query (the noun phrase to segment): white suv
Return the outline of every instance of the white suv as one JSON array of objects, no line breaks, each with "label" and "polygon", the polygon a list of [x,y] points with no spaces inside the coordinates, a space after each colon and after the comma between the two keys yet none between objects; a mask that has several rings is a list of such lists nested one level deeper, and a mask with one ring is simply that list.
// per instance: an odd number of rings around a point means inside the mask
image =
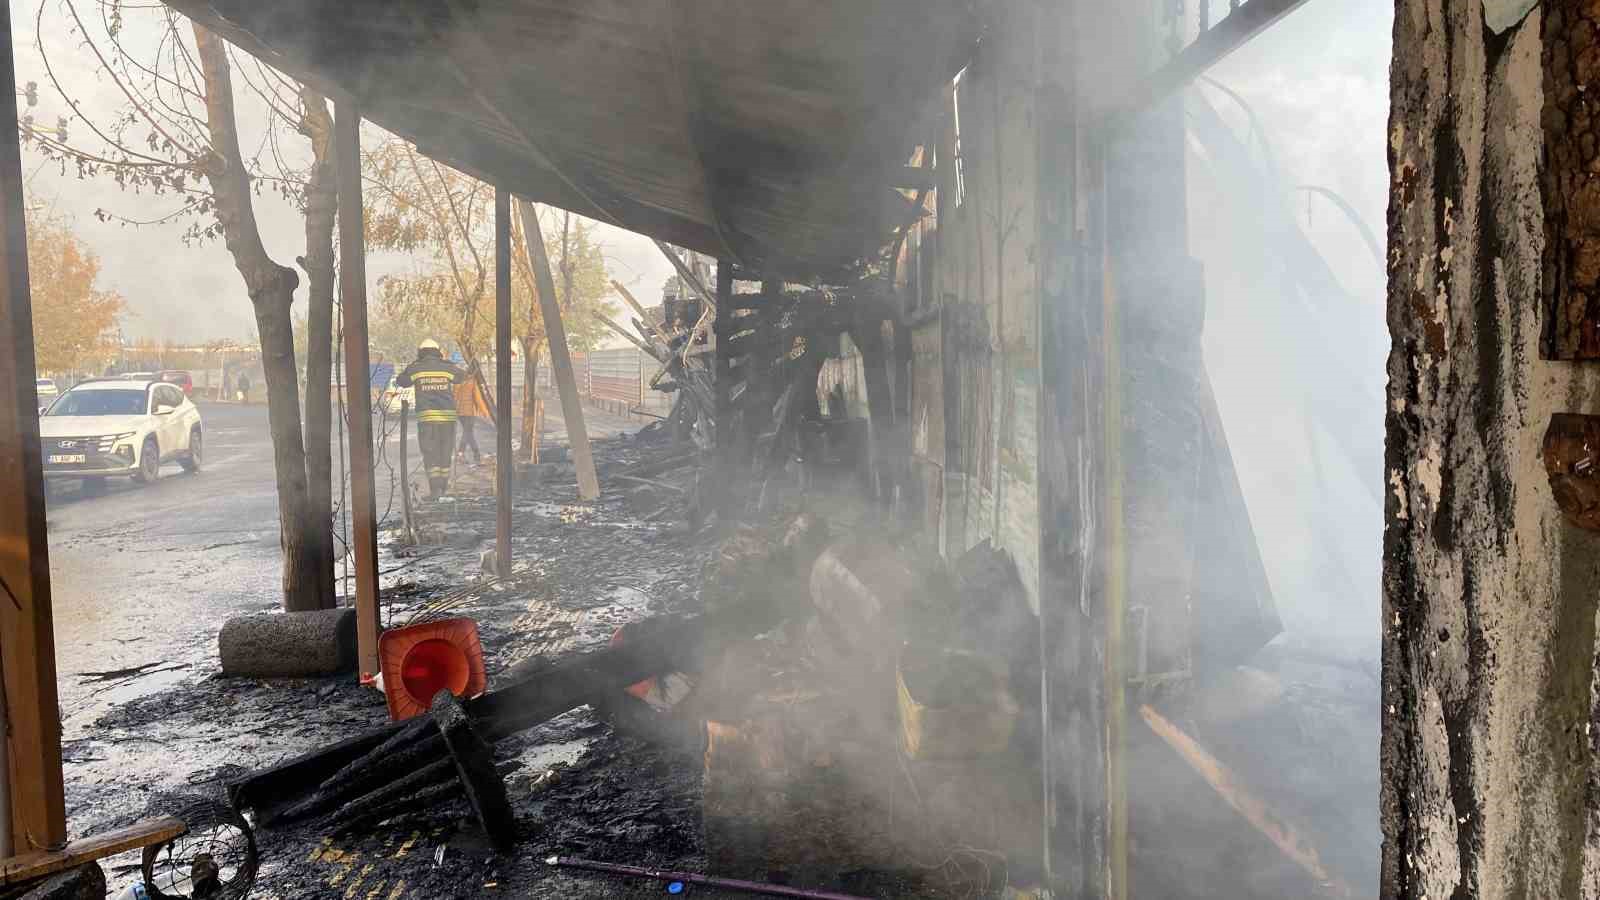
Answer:
[{"label": "white suv", "polygon": [[85,479],[86,484],[98,484],[110,476],[131,476],[142,484],[157,480],[161,463],[176,461],[188,472],[198,471],[202,457],[202,424],[199,412],[178,386],[160,382],[120,380],[95,380],[82,383],[61,394],[39,420],[45,477]]}]

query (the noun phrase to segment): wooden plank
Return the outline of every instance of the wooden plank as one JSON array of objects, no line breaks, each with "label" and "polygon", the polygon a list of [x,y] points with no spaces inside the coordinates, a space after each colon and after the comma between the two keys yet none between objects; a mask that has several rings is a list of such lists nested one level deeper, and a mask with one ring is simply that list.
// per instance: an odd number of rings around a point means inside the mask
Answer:
[{"label": "wooden plank", "polygon": [[175,818],[165,817],[144,821],[70,842],[59,850],[35,852],[0,860],[0,885],[19,883],[53,874],[113,855],[162,843],[183,835],[188,829],[185,823]]},{"label": "wooden plank", "polygon": [[1280,813],[1270,809],[1264,801],[1228,767],[1187,734],[1147,704],[1139,710],[1147,725],[1217,792],[1226,803],[1323,888],[1325,896],[1343,898],[1353,897],[1350,887],[1329,872],[1322,862],[1319,851],[1304,836],[1306,830],[1295,826]]},{"label": "wooden plank", "polygon": [[347,410],[350,439],[349,447],[356,595],[359,678],[369,684],[380,670],[377,645],[379,637],[377,523],[369,362],[363,204],[360,177],[360,113],[353,101],[341,100],[336,104],[335,149],[339,193],[340,271],[341,304],[344,318],[344,351],[347,390],[350,394]]},{"label": "wooden plank", "polygon": [[[4,707],[8,740],[4,746],[3,786],[9,799],[9,829],[0,829],[0,843],[9,848],[28,849],[58,845],[66,836],[52,612],[41,453],[34,381],[35,360],[19,144],[16,128],[6,127],[0,135],[0,224],[4,230],[4,245],[0,249],[0,404],[0,574],[6,596],[0,599],[0,655],[3,659]],[[9,11],[0,12],[0,38],[5,55],[0,67],[0,121],[15,122],[17,113]]]},{"label": "wooden plank", "polygon": [[540,224],[531,203],[520,199],[518,204],[530,265],[535,274],[537,292],[551,356],[551,371],[556,381],[577,476],[580,497],[586,501],[599,497],[599,486],[561,313]]},{"label": "wooden plank", "polygon": [[[732,362],[733,306],[733,265],[731,261],[719,260],[717,266],[717,303],[706,297],[706,302],[716,310],[714,325],[717,349],[714,366],[714,421],[717,464],[721,474],[713,481],[720,486],[717,491],[717,508],[723,524],[727,523],[733,515],[735,505],[734,478],[735,429],[732,384],[734,378]],[[668,255],[680,268],[680,273],[688,283],[693,277],[673,253]]]},{"label": "wooden plank", "polygon": [[617,334],[633,343],[640,351],[660,361],[661,359],[654,350],[647,345],[644,341],[630,333],[621,325],[598,311],[594,311],[593,316]]},{"label": "wooden plank", "polygon": [[[616,280],[611,280],[612,286],[661,342],[667,347],[671,347],[671,341],[664,331],[655,323],[653,319],[626,287]],[[657,356],[652,351],[651,356]]]},{"label": "wooden plank", "polygon": [[499,578],[510,578],[512,569],[511,536],[512,478],[515,466],[512,453],[511,332],[512,328],[511,299],[510,193],[497,186],[495,193],[496,307],[496,408],[497,412],[495,489],[496,493],[496,567]]}]

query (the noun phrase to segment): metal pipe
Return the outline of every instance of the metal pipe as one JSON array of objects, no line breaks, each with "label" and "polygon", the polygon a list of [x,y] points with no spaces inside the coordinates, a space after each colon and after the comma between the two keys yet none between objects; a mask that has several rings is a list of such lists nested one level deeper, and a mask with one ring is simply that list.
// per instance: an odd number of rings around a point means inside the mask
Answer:
[{"label": "metal pipe", "polygon": [[737,890],[766,895],[821,900],[868,900],[859,896],[826,891],[804,889],[766,883],[655,869],[556,856],[545,859],[547,864],[560,867],[583,869],[612,874],[671,882],[681,882],[731,890]]}]

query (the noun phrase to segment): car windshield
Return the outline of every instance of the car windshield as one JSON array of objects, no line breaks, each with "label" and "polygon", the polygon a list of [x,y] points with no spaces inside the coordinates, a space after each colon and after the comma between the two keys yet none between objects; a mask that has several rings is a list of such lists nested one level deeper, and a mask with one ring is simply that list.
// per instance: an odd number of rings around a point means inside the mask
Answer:
[{"label": "car windshield", "polygon": [[146,396],[143,391],[127,390],[73,390],[62,395],[51,407],[46,415],[53,416],[139,415],[146,413]]}]

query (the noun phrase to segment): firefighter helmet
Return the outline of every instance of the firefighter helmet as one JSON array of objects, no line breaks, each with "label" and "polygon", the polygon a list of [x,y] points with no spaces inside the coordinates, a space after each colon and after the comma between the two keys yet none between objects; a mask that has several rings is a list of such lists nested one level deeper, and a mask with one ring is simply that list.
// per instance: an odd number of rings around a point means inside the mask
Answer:
[{"label": "firefighter helmet", "polygon": [[427,350],[440,351],[440,343],[430,338],[428,339],[424,339],[418,346],[419,351]]}]

